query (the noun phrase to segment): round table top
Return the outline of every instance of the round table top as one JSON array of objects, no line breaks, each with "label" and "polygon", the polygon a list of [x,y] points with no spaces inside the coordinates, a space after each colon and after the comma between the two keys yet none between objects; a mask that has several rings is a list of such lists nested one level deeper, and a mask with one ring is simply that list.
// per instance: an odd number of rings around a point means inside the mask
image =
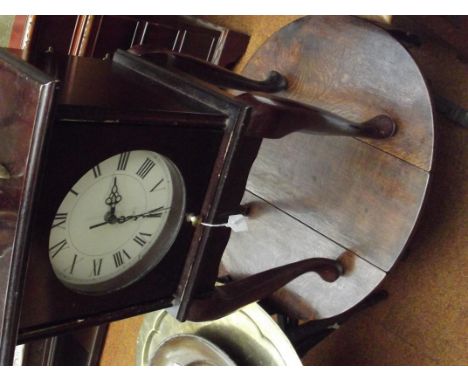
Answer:
[{"label": "round table top", "polygon": [[311,257],[343,258],[346,265],[346,274],[334,283],[326,283],[315,274],[305,274],[275,293],[274,299],[290,314],[303,320],[332,317],[353,307],[375,289],[395,263],[407,244],[416,224],[424,201],[429,180],[434,148],[434,124],[430,97],[424,78],[410,55],[402,45],[381,28],[361,19],[343,16],[311,16],[298,19],[276,32],[255,53],[243,71],[247,77],[260,78],[273,69],[288,77],[289,88],[276,95],[316,106],[357,122],[367,120],[379,114],[388,114],[397,122],[398,130],[395,136],[385,140],[311,135],[295,133],[278,140],[264,140],[250,174],[243,202],[252,204],[248,232],[233,232],[222,261],[223,266],[233,278],[239,278],[281,265]]}]

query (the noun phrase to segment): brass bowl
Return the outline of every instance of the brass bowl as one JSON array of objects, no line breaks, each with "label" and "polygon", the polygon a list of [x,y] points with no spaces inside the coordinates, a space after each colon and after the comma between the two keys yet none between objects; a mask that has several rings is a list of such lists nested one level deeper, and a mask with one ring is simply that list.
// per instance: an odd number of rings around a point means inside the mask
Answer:
[{"label": "brass bowl", "polygon": [[166,309],[146,314],[138,336],[136,361],[136,365],[151,365],[157,350],[167,339],[176,335],[191,334],[206,339],[223,351],[233,360],[236,365],[257,365],[261,366],[288,365],[300,366],[302,363],[291,343],[273,319],[257,304],[251,304],[219,320],[203,322],[178,322]]},{"label": "brass bowl", "polygon": [[150,364],[153,366],[235,366],[235,363],[230,359],[228,355],[217,346],[204,338],[193,334],[177,334],[167,338],[157,348]]}]

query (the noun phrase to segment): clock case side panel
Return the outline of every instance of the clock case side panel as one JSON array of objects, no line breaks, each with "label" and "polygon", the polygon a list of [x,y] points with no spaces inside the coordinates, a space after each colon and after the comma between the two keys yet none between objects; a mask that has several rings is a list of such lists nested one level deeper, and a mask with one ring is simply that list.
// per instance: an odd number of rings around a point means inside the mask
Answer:
[{"label": "clock case side panel", "polygon": [[[0,234],[2,235],[0,261],[0,365],[7,365],[12,363],[19,325],[20,307],[19,301],[21,297],[26,264],[26,253],[30,235],[31,212],[35,201],[35,190],[39,175],[38,171],[42,156],[42,152],[54,100],[55,80],[19,58],[20,51],[0,49],[1,85],[6,92],[2,98],[2,113],[8,110],[12,114],[6,118],[1,118],[0,133],[0,160],[9,172],[10,179],[0,179],[0,191],[2,198],[0,205]],[[7,100],[16,100],[16,104],[9,104]]]},{"label": "clock case side panel", "polygon": [[[126,52],[119,51],[115,58],[120,64],[137,66],[142,73],[158,73],[157,78],[162,79],[165,85],[178,92],[185,94],[226,115],[227,117],[225,132],[203,207],[200,216],[201,221],[208,223],[216,223],[220,217],[238,209],[244,193],[249,171],[257,155],[261,142],[260,138],[249,137],[244,135],[244,131],[250,116],[251,108],[239,100],[225,93],[218,88],[189,75],[176,69],[170,69],[145,61]],[[178,310],[177,317],[181,320],[185,320],[188,307],[194,296],[204,294],[214,288],[222,255],[229,239],[231,229],[223,227],[214,228],[198,224],[187,258],[177,291],[174,302]]]}]

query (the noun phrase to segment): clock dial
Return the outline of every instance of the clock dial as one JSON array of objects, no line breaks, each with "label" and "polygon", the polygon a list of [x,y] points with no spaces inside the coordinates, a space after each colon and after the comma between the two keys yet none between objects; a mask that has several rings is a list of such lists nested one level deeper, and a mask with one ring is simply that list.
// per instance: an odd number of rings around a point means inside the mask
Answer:
[{"label": "clock dial", "polygon": [[68,287],[84,293],[104,293],[119,289],[137,280],[159,263],[169,249],[176,237],[182,222],[185,208],[185,189],[182,177],[176,166],[168,158],[151,151],[136,150],[115,155],[94,166],[77,181],[65,196],[51,224],[49,243],[49,258],[56,276]]}]

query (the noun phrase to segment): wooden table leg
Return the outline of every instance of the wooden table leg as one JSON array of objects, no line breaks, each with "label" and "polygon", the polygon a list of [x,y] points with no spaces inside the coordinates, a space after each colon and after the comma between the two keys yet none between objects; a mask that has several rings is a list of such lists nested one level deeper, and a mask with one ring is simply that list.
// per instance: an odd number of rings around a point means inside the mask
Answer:
[{"label": "wooden table leg", "polygon": [[340,261],[322,258],[313,258],[300,261],[283,266],[271,269],[225,285],[216,287],[213,291],[204,296],[200,296],[192,300],[188,309],[186,319],[190,321],[205,321],[218,319],[226,315],[247,304],[263,299],[281,287],[297,277],[307,272],[316,272],[324,280],[328,282],[333,282],[344,273],[344,268]]}]

